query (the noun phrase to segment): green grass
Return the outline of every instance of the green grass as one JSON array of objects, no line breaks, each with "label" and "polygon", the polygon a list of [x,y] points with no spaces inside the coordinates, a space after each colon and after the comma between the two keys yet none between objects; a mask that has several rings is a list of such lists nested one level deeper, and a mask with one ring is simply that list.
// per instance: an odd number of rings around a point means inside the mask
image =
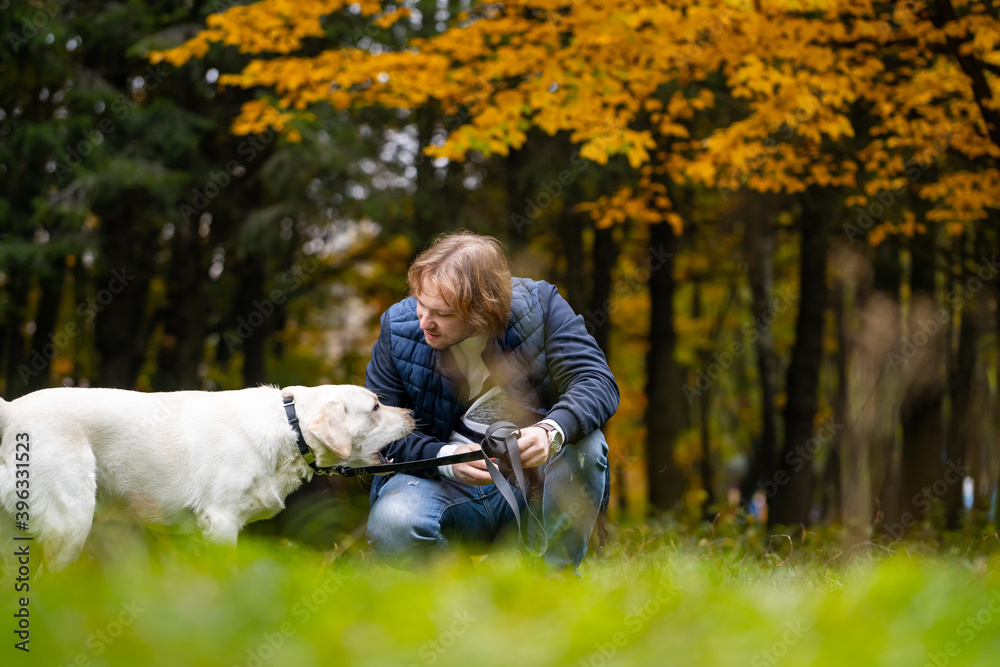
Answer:
[{"label": "green grass", "polygon": [[580,578],[539,574],[508,550],[474,564],[456,552],[403,572],[377,564],[359,544],[338,558],[272,538],[243,536],[237,555],[177,539],[151,549],[141,545],[84,559],[68,570],[32,581],[30,655],[13,650],[16,602],[12,581],[3,582],[0,665],[297,665],[447,666],[572,665],[599,667],[607,665],[996,665],[1000,658],[1000,541],[956,538],[952,544],[844,545],[837,534],[773,536],[753,525],[719,537],[709,526],[693,536],[653,527],[623,531],[605,553],[587,559]]}]

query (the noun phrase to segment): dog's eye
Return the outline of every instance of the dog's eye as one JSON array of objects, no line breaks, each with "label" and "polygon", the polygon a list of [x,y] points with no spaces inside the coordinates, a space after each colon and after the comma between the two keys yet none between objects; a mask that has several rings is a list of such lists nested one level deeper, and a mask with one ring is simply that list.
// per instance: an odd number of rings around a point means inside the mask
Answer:
[{"label": "dog's eye", "polygon": [[372,409],[373,412],[378,410],[379,408],[379,403],[376,403]]}]

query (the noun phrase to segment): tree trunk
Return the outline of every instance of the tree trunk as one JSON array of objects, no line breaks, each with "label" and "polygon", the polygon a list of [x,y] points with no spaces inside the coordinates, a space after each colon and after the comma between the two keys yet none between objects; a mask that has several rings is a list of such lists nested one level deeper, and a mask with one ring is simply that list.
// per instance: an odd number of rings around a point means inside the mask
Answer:
[{"label": "tree trunk", "polygon": [[910,404],[903,422],[903,446],[900,487],[900,517],[898,525],[905,529],[930,518],[933,507],[941,498],[944,468],[941,461],[941,454],[943,446],[944,424],[942,407],[943,395],[936,392],[921,397]]},{"label": "tree trunk", "polygon": [[[848,327],[855,295],[853,285],[841,281],[833,295],[837,344],[836,360],[837,380],[837,391],[833,408],[833,423],[847,426],[848,386],[848,348],[849,342]],[[842,497],[841,488],[841,458],[844,431],[838,429],[831,444],[824,471],[822,491],[822,516],[824,520],[832,522],[840,518]],[[867,506],[861,506],[859,513],[868,521],[870,514],[871,497],[870,484],[863,489],[867,496]]]},{"label": "tree trunk", "polygon": [[22,268],[9,268],[5,290],[8,296],[8,303],[5,314],[5,322],[3,344],[6,373],[4,397],[9,401],[27,393],[32,373],[43,372],[30,367],[30,357],[25,356],[25,339],[22,332],[23,325],[28,319],[28,295],[30,288],[30,279],[26,270]]},{"label": "tree trunk", "polygon": [[95,347],[99,361],[95,385],[127,389],[134,388],[145,357],[148,336],[147,317],[147,301],[150,284],[154,274],[154,258],[158,243],[159,229],[145,229],[132,218],[129,193],[122,192],[104,206],[95,205],[95,211],[102,220],[100,249],[97,261],[98,270],[93,283],[95,290],[87,300],[85,319],[93,319]]},{"label": "tree trunk", "polygon": [[54,269],[52,273],[43,274],[38,277],[40,296],[38,305],[33,318],[35,325],[29,358],[32,362],[37,359],[45,361],[45,369],[27,378],[25,393],[49,387],[52,375],[51,365],[54,358],[61,353],[61,346],[56,344],[55,332],[64,285],[64,275],[62,271]]},{"label": "tree trunk", "polygon": [[200,240],[190,224],[180,223],[176,229],[168,273],[166,307],[161,315],[163,329],[157,353],[157,363],[151,382],[155,391],[197,390],[202,388],[198,369],[202,360],[206,327],[204,286],[206,273]]},{"label": "tree trunk", "polygon": [[969,441],[967,446],[966,463],[974,483],[974,490],[970,512],[971,524],[977,530],[984,530],[990,522],[990,510],[993,498],[997,491],[997,483],[996,426],[997,412],[994,408],[996,397],[995,385],[990,377],[993,373],[992,361],[979,357],[974,373],[974,382],[970,395]]},{"label": "tree trunk", "polygon": [[434,160],[424,154],[423,149],[432,144],[437,126],[438,115],[434,109],[422,108],[414,112],[418,133],[419,146],[416,161],[416,188],[413,198],[413,227],[418,245],[416,251],[422,250],[440,234],[453,228],[452,210],[437,175],[437,169],[433,164]]},{"label": "tree trunk", "polygon": [[[918,349],[918,355],[929,355],[928,359],[912,370],[908,378],[909,386],[902,413],[902,443],[899,488],[899,524],[906,528],[930,518],[931,510],[944,493],[942,489],[947,435],[945,414],[947,389],[941,371],[941,360],[948,355],[950,325],[942,326],[936,334],[921,338],[936,306],[920,309],[928,301],[935,304],[937,253],[935,231],[932,227],[927,234],[911,239],[912,256],[911,285],[907,319],[907,330],[903,340]],[[909,366],[914,366],[919,359],[917,355]],[[940,482],[935,493],[934,482]]]},{"label": "tree trunk", "polygon": [[[958,354],[953,358],[949,357],[948,385],[950,410],[946,451],[946,460],[963,469],[968,466],[969,442],[976,429],[971,420],[980,417],[970,410],[971,391],[976,361],[977,320],[981,318],[979,310],[985,307],[986,299],[980,297],[966,302],[960,314]],[[963,512],[962,481],[955,482],[947,476],[948,488],[943,498],[946,528],[952,530],[960,529]],[[966,253],[959,248],[957,260],[960,266],[965,266]],[[963,275],[958,278],[962,283],[970,279]]]},{"label": "tree trunk", "polygon": [[705,493],[703,504],[703,513],[706,519],[711,519],[711,509],[716,503],[714,484],[714,474],[712,462],[710,442],[710,411],[712,387],[708,387],[701,395],[699,399],[699,406],[700,410],[699,421],[701,448],[701,459],[699,465],[699,470],[702,486]]},{"label": "tree trunk", "polygon": [[903,278],[900,257],[900,248],[898,239],[889,237],[873,250],[874,279],[872,289],[883,292],[900,301]]},{"label": "tree trunk", "polygon": [[818,395],[819,372],[823,351],[824,316],[827,298],[827,253],[832,222],[839,216],[840,200],[833,191],[810,187],[802,198],[800,272],[800,297],[796,325],[796,337],[787,373],[787,401],[784,411],[785,443],[775,476],[776,491],[769,514],[769,524],[809,524],[814,502],[813,494],[814,480],[812,462],[814,452],[809,451],[807,443],[813,437]]},{"label": "tree trunk", "polygon": [[765,315],[771,307],[773,296],[773,256],[774,250],[773,213],[773,201],[769,196],[748,192],[743,195],[746,203],[744,210],[745,229],[744,248],[752,297],[751,311],[755,325],[751,331],[757,335],[755,346],[761,389],[761,434],[754,439],[749,468],[741,485],[741,495],[745,503],[749,503],[754,493],[772,478],[774,470],[774,458],[778,448],[778,415],[775,401],[778,383],[778,363],[772,327],[763,325]]},{"label": "tree trunk", "polygon": [[250,332],[248,336],[241,335],[244,358],[243,374],[244,386],[256,386],[266,382],[266,342],[273,325],[274,312],[260,313],[254,302],[261,299],[264,292],[264,273],[263,258],[249,253],[240,263],[237,269],[240,275],[239,288],[236,300],[236,316],[249,326]]},{"label": "tree trunk", "polygon": [[536,220],[528,216],[527,195],[524,183],[524,174],[527,168],[527,150],[512,150],[502,161],[502,172],[507,205],[507,226],[502,230],[506,238],[521,242],[531,238],[537,231]]},{"label": "tree trunk", "polygon": [[[968,464],[968,445],[970,436],[975,430],[969,422],[975,416],[970,411],[970,393],[976,359],[975,350],[976,329],[974,319],[974,307],[967,303],[961,318],[959,338],[959,347],[957,357],[949,374],[950,406],[946,460],[964,471]],[[963,510],[962,480],[955,482],[951,475],[945,475],[948,488],[943,498],[945,513],[945,527],[949,530],[960,529]]]},{"label": "tree trunk", "polygon": [[574,213],[570,207],[563,207],[558,223],[559,227],[559,234],[563,253],[560,263],[562,267],[562,280],[566,287],[566,299],[575,312],[582,313],[587,301],[586,271],[583,242],[583,231],[589,219],[589,213]]},{"label": "tree trunk", "polygon": [[[900,408],[888,416],[892,421],[887,432],[891,434],[884,443],[876,443],[872,458],[873,486],[877,487],[877,498],[876,519],[880,518],[883,526],[899,525],[901,510],[900,499],[902,454],[901,429],[902,413]],[[891,239],[891,243],[880,244],[875,260],[874,291],[888,293],[903,311],[908,301],[909,289],[903,289],[909,279],[909,262],[904,261],[906,253],[895,239]],[[898,323],[901,328],[901,318],[897,315]],[[901,407],[903,399],[898,399]]]},{"label": "tree trunk", "polygon": [[[710,439],[710,409],[713,384],[698,392],[698,424],[700,447],[699,476],[705,496],[702,504],[703,510],[703,516],[707,519],[711,519],[709,508],[715,503],[714,488],[714,475],[712,467]],[[692,282],[692,299],[691,318],[696,320],[706,316],[703,310],[702,292],[701,281],[696,278]],[[712,362],[712,356],[709,350],[700,350],[698,354],[700,369],[708,368]],[[717,343],[718,325],[725,316],[725,308],[720,313],[712,329],[710,337],[712,344]]]},{"label": "tree trunk", "polygon": [[650,247],[656,249],[663,248],[669,255],[658,269],[651,272],[649,282],[650,312],[649,347],[646,359],[647,382],[646,393],[648,402],[645,417],[649,494],[651,507],[660,510],[672,510],[684,494],[684,474],[674,460],[674,445],[683,420],[680,410],[684,400],[681,390],[682,381],[679,366],[675,358],[676,336],[673,321],[673,301],[675,286],[673,275],[674,255],[678,242],[671,227],[665,223],[650,225]]},{"label": "tree trunk", "polygon": [[618,257],[618,250],[611,227],[595,229],[592,252],[593,280],[589,309],[586,318],[588,328],[603,351],[606,358],[610,361],[609,335],[610,331],[609,316],[612,294],[612,276]]},{"label": "tree trunk", "polygon": [[[986,379],[980,385],[984,391],[980,395],[984,412],[988,415],[984,421],[985,434],[982,442],[981,473],[976,479],[975,505],[981,515],[989,517],[993,500],[1000,491],[1000,468],[997,464],[998,454],[997,450],[998,444],[996,434],[1000,432],[1000,408],[997,389],[992,379]],[[995,235],[991,245],[1000,255],[1000,214],[994,209],[988,209],[990,226]],[[995,318],[990,329],[996,341],[1000,335],[1000,308],[995,308]],[[995,300],[1000,301],[1000,276],[993,278],[992,292]],[[996,377],[998,361],[991,360],[989,370],[984,369],[983,375]]]}]

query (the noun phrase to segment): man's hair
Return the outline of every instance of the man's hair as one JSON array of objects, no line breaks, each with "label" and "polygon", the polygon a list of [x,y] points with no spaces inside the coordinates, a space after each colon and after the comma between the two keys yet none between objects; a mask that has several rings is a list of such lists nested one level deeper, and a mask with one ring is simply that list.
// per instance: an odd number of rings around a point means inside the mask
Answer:
[{"label": "man's hair", "polygon": [[510,269],[501,243],[495,238],[464,231],[441,236],[429,247],[417,256],[408,271],[407,280],[411,296],[420,296],[425,279],[438,288],[444,301],[479,332],[501,336],[506,329],[510,314],[512,294]]}]

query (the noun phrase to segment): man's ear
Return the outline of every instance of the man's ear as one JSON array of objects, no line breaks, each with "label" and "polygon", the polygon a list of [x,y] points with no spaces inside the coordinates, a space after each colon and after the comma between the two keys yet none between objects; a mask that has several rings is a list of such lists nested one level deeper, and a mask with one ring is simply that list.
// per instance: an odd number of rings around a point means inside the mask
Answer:
[{"label": "man's ear", "polygon": [[[347,458],[351,452],[351,436],[347,426],[347,416],[343,401],[334,401],[328,403],[313,416],[306,429],[305,435],[317,440],[328,449],[341,458]],[[321,458],[317,453],[317,459]]]}]

